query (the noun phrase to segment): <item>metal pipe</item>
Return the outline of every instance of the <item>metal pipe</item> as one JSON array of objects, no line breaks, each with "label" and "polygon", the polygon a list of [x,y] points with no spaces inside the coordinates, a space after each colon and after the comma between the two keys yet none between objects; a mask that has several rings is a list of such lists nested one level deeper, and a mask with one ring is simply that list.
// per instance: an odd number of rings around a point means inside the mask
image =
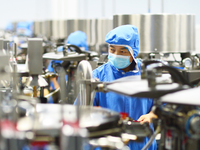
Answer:
[{"label": "metal pipe", "polygon": [[[155,54],[155,49],[157,49],[157,52],[167,53],[172,52],[176,53],[179,52],[183,53],[187,52],[191,52],[195,50],[195,31],[194,33],[195,25],[195,15],[191,14],[137,14],[134,14],[130,15],[114,15],[113,20],[113,27],[116,27],[125,24],[133,24],[138,28],[140,35],[139,34],[140,40],[140,53],[149,53],[154,52]],[[187,38],[190,37],[189,39]]]},{"label": "metal pipe", "polygon": [[0,38],[0,51],[3,51],[3,38]]},{"label": "metal pipe", "polygon": [[10,55],[10,46],[9,45],[10,43],[8,41],[7,46],[7,54]]},{"label": "metal pipe", "polygon": [[67,103],[66,96],[66,90],[67,92],[66,83],[65,76],[66,74],[64,69],[63,67],[59,74],[59,78],[60,92],[61,103],[64,104],[69,103],[68,101]]},{"label": "metal pipe", "polygon": [[15,43],[14,42],[12,46],[13,50],[13,54],[14,56],[12,61],[13,73],[13,95],[16,96],[16,95],[19,91],[18,84],[19,80],[18,82],[17,68],[17,44]]},{"label": "metal pipe", "polygon": [[156,130],[153,135],[152,135],[150,139],[147,143],[142,149],[143,150],[147,150],[152,144],[156,136],[160,131],[161,130],[159,125],[156,129]]},{"label": "metal pipe", "polygon": [[18,58],[17,57],[17,44],[15,43],[13,43],[13,51],[14,59]]}]

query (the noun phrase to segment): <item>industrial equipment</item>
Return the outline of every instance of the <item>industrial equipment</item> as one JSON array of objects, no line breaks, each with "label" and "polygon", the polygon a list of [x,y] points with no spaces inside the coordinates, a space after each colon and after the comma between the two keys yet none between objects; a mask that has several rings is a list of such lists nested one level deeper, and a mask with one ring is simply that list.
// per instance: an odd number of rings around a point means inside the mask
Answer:
[{"label": "industrial equipment", "polygon": [[[200,131],[199,89],[200,77],[200,54],[195,51],[195,15],[191,14],[133,14],[131,15],[114,15],[113,20],[109,19],[79,19],[38,21],[34,22],[34,32],[39,38],[16,37],[11,34],[13,43],[11,48],[11,39],[0,39],[0,107],[0,150],[43,149],[54,150],[69,150],[93,149],[100,146],[103,150],[127,149],[126,144],[131,141],[141,142],[146,135],[151,138],[143,150],[147,150],[158,133],[161,133],[158,150],[182,150],[199,149]],[[132,76],[118,79],[112,82],[101,82],[97,79],[92,79],[92,70],[108,61],[107,58],[108,45],[104,43],[104,37],[112,28],[124,24],[133,24],[138,28],[140,36],[140,51],[138,58],[142,61],[141,70],[141,76]],[[141,124],[129,117],[124,113],[118,113],[104,108],[92,107],[95,92],[108,92],[110,91],[133,97],[144,97],[154,99],[154,106],[152,110],[158,117],[156,127],[154,134],[148,124]],[[91,51],[84,51],[74,45],[59,43],[58,41],[64,42],[65,38],[72,32],[79,30],[84,31],[87,35]],[[48,87],[48,83],[52,77],[59,77],[60,88],[51,93],[44,95],[44,89]],[[57,73],[51,73],[43,69],[44,64],[43,60],[58,60],[62,61],[61,65],[52,64]],[[60,95],[58,104],[40,104],[46,103],[48,98],[56,93]],[[27,42],[20,45],[19,51],[17,51],[16,41],[22,40]],[[56,49],[59,46],[63,46],[63,52],[57,52]],[[17,64],[17,62],[23,62],[27,60],[26,64]],[[72,105],[77,97],[77,105]],[[22,81],[23,76],[27,78],[26,82]],[[66,84],[65,77],[67,73],[68,79]],[[28,97],[26,92],[30,92]],[[25,70],[21,69],[25,66]]]},{"label": "industrial equipment", "polygon": [[[196,106],[199,106],[197,94],[193,94],[199,92],[199,88],[193,89],[191,84],[186,80],[178,70],[172,67],[166,65],[161,62],[150,61],[146,61],[143,65],[146,69],[142,71],[142,80],[140,76],[135,76],[122,78],[108,83],[101,83],[90,78],[85,79],[81,78],[83,82],[79,81],[81,86],[90,87],[90,94],[94,90],[104,92],[112,91],[120,94],[137,97],[144,97],[151,98],[155,99],[155,105],[153,109],[156,115],[158,115],[160,121],[157,129],[147,145],[143,148],[144,150],[148,148],[155,137],[161,129],[161,139],[159,149],[163,150],[166,149],[190,149],[191,147],[194,149],[199,149],[199,144],[198,146],[200,136],[198,131],[199,121],[199,108]],[[88,100],[92,97],[87,93],[87,98],[81,97],[79,104],[84,104],[85,99]],[[194,99],[190,100],[192,95],[195,95]],[[163,74],[164,70],[169,72]],[[182,97],[180,93],[184,93]],[[195,141],[193,146],[192,141]],[[84,65],[85,67],[88,65]],[[85,62],[82,63],[85,64]]]},{"label": "industrial equipment", "polygon": [[[60,64],[55,64],[53,67],[57,74],[58,72],[58,77],[62,70],[66,71],[65,72],[64,75],[67,74],[68,76],[67,83],[68,84],[62,87],[67,89],[65,90],[64,90],[66,94],[67,100],[66,100],[68,104],[72,104],[74,101],[77,95],[76,96],[77,92],[75,90],[77,89],[76,82],[76,72],[78,64],[81,60],[86,60],[90,61],[93,66],[93,69],[97,67],[97,61],[95,60],[98,56],[98,54],[94,52],[90,51],[84,51],[75,45],[67,44],[63,44],[63,51],[61,52],[57,52],[57,51],[44,54],[43,57],[43,59],[55,60],[59,60],[63,62]],[[66,83],[63,76],[63,82],[60,82],[60,84]]]}]

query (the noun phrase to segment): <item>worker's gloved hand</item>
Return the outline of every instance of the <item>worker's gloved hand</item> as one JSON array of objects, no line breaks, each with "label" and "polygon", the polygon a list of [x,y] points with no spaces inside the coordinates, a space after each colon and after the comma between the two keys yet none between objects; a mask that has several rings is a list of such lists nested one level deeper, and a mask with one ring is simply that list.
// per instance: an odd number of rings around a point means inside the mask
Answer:
[{"label": "worker's gloved hand", "polygon": [[143,123],[148,122],[149,126],[153,118],[157,118],[157,116],[152,112],[149,113],[141,116],[140,117],[137,121],[141,122],[143,125]]}]

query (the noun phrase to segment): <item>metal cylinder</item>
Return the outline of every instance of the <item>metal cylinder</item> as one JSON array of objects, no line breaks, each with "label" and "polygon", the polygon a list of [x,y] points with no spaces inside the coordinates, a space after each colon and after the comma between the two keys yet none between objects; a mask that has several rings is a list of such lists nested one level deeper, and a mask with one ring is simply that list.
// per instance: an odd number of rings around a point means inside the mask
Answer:
[{"label": "metal cylinder", "polygon": [[51,20],[45,20],[47,21],[43,21],[42,24],[42,35],[44,35],[48,37],[48,38],[52,36],[53,36],[53,21]]},{"label": "metal cylinder", "polygon": [[62,39],[62,38],[66,38],[67,34],[67,21],[65,20],[59,20],[58,24],[58,28],[59,34],[58,33],[59,36],[58,37]]},{"label": "metal cylinder", "polygon": [[97,19],[91,19],[90,22],[91,27],[90,30],[91,39],[89,44],[94,45],[97,43]]},{"label": "metal cylinder", "polygon": [[78,19],[77,22],[78,22],[77,26],[77,30],[78,30],[82,31],[86,33],[86,20],[84,19]]},{"label": "metal cylinder", "polygon": [[114,28],[121,25],[130,24],[134,25],[138,28],[140,39],[140,53],[147,53],[154,52],[155,50],[159,52],[190,52],[195,50],[195,15],[189,14],[134,14],[132,15],[114,15],[113,18],[113,26]]},{"label": "metal cylinder", "polygon": [[52,25],[52,34],[55,39],[59,39],[60,38],[59,35],[59,20],[53,20]]},{"label": "metal cylinder", "polygon": [[68,20],[66,21],[67,23],[66,22],[67,26],[66,24],[67,30],[67,36],[71,35],[69,34],[78,30],[85,32],[87,36],[87,40],[88,44],[90,44],[92,39],[91,34],[92,30],[91,19],[76,19],[74,20]]},{"label": "metal cylinder", "polygon": [[40,22],[39,21],[35,21],[34,24],[34,34],[37,35],[41,34],[40,26]]},{"label": "metal cylinder", "polygon": [[106,43],[105,41],[105,37],[107,33],[111,30],[112,30],[113,22],[112,24],[112,19],[96,19],[95,24],[95,30],[90,32],[95,32],[96,36],[95,34],[96,39],[95,37],[96,41],[95,40],[96,50],[99,51],[99,46],[100,48],[101,44],[105,44]]},{"label": "metal cylinder", "polygon": [[67,20],[67,36],[71,35],[69,34],[77,30],[77,20],[73,20],[75,19],[72,20],[72,19],[69,20]]},{"label": "metal cylinder", "polygon": [[88,83],[87,82],[92,79],[92,68],[89,62],[85,60],[82,60],[79,64],[77,70],[77,75],[76,77],[77,81],[78,86],[79,84],[80,91],[80,95],[79,93],[80,98],[80,102],[77,103],[80,105],[86,106],[91,105],[92,107],[93,103],[92,96],[92,92],[91,85]]},{"label": "metal cylinder", "polygon": [[97,38],[98,38],[97,42],[100,44],[106,43],[105,42],[105,37],[107,33],[111,30],[112,30],[112,20],[110,19],[97,19]]}]

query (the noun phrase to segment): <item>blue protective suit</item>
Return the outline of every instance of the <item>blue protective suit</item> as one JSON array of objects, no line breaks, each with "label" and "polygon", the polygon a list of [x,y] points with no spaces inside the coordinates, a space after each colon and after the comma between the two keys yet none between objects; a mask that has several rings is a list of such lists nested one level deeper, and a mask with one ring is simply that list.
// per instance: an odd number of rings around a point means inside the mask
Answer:
[{"label": "blue protective suit", "polygon": [[18,22],[16,26],[16,31],[18,35],[21,35],[31,37],[33,36],[33,21],[28,21],[26,22]]},{"label": "blue protective suit", "polygon": [[[128,113],[131,118],[135,120],[138,120],[140,116],[146,114],[150,112],[153,105],[153,101],[152,99],[144,98],[139,98],[124,96],[111,92],[106,93],[98,92],[95,96],[94,102],[94,106],[99,106],[110,109],[117,112],[124,112]],[[121,70],[117,70],[114,66],[112,66],[110,62],[107,63],[99,67],[93,71],[93,78],[97,78],[101,81],[105,81],[106,82],[115,80],[120,78],[123,77],[134,75],[140,75],[140,72],[135,73],[130,71],[131,72],[126,72],[126,73]],[[148,141],[148,137],[147,139],[146,137],[143,143],[130,142],[129,146],[131,150],[141,150]],[[149,149],[150,150],[156,150],[157,146],[156,145],[156,141],[154,141],[152,145]],[[140,63],[137,59],[137,64],[140,65]],[[152,123],[151,125],[152,129],[153,129]]]},{"label": "blue protective suit", "polygon": [[[54,72],[55,74],[54,68],[52,66],[53,63],[61,64],[62,62],[63,61],[55,60],[51,60],[47,68],[49,72]],[[63,46],[59,46],[57,49],[57,52],[59,52],[63,51]],[[52,86],[52,90],[55,90],[53,83],[51,81],[50,86]],[[65,77],[65,78],[67,82],[68,77],[67,74]]]},{"label": "blue protective suit", "polygon": [[[98,78],[100,81],[109,82],[120,78],[129,76],[134,75],[140,75],[140,66],[141,62],[139,60],[135,59],[139,52],[139,36],[138,31],[136,27],[131,25],[124,25],[111,30],[106,36],[105,41],[110,44],[115,45],[127,47],[129,51],[133,57],[134,65],[135,63],[134,69],[128,72],[123,72],[125,71],[115,68],[110,61],[94,70],[93,71],[93,78]],[[97,92],[95,96],[94,102],[94,106],[99,106],[110,109],[111,110],[119,112],[124,112],[128,113],[131,118],[135,120],[138,120],[141,115],[144,115],[150,112],[153,105],[153,100],[148,98],[142,98],[130,97],[117,94],[113,92],[104,93],[100,92]],[[144,139],[143,143],[129,142],[129,146],[131,150],[141,150],[148,141],[148,137]],[[155,139],[149,150],[156,150],[157,148],[156,142]],[[153,129],[153,125],[151,124],[152,129]]]},{"label": "blue protective suit", "polygon": [[[54,72],[55,73],[53,66],[52,68],[53,63],[61,64],[62,62],[63,61],[55,60],[51,60],[47,68],[49,72]],[[63,46],[60,46],[57,48],[57,52],[59,52],[63,51]],[[56,90],[52,81],[50,83],[50,87],[52,87],[52,90]],[[51,96],[48,102],[50,103],[53,103],[53,99]],[[68,76],[66,74],[65,78],[66,82],[68,80]]]}]

